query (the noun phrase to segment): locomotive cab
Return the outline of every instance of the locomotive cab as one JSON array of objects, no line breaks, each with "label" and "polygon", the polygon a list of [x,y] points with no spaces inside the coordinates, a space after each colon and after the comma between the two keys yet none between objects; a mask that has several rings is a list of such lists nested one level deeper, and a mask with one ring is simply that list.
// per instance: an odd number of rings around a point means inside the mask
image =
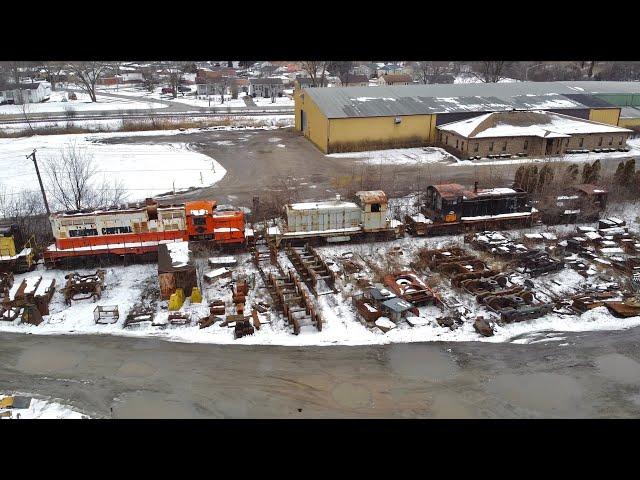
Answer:
[{"label": "locomotive cab", "polygon": [[388,217],[388,200],[386,194],[380,189],[375,191],[358,191],[355,195],[357,205],[362,209],[362,224],[364,232],[374,232],[389,229],[391,221]]},{"label": "locomotive cab", "polygon": [[194,240],[213,240],[215,227],[213,217],[213,213],[217,205],[216,201],[206,201],[194,201],[185,203],[187,230],[188,238]]}]

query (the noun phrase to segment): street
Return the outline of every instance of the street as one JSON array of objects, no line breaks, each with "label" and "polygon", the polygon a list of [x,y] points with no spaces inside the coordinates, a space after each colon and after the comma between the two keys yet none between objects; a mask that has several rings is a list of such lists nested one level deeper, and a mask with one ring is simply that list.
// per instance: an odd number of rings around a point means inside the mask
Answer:
[{"label": "street", "polygon": [[[45,336],[3,333],[0,339],[0,383],[4,391],[30,393],[55,398],[96,418],[521,418],[632,418],[640,415],[640,328],[623,331],[561,334],[564,340],[525,345],[470,342],[454,343],[399,344],[380,346],[286,348],[269,346],[250,347],[176,343],[161,340],[106,336]],[[536,339],[553,338],[540,333]]]}]

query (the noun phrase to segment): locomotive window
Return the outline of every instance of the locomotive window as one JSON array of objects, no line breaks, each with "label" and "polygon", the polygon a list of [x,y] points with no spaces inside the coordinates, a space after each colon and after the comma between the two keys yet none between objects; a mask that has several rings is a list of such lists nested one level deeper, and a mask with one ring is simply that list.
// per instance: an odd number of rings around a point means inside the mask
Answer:
[{"label": "locomotive window", "polygon": [[371,205],[371,212],[375,213],[379,213],[381,210],[381,204],[379,203],[375,203]]},{"label": "locomotive window", "polygon": [[198,225],[202,226],[206,225],[206,219],[203,217],[194,217],[193,220],[194,225]]}]

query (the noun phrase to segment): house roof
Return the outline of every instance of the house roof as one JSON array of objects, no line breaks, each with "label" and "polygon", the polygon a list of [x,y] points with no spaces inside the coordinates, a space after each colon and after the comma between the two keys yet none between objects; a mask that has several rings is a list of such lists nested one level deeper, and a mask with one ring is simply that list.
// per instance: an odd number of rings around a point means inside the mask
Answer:
[{"label": "house roof", "polygon": [[[640,94],[640,82],[512,82],[508,83],[422,84],[399,86],[313,88],[304,89],[327,118],[369,117],[427,114],[459,112],[488,112],[510,110],[514,108],[525,110],[589,109],[596,103],[602,108],[618,108],[592,96],[593,93],[612,93],[616,92]],[[590,84],[607,84],[595,86]]]},{"label": "house roof", "polygon": [[407,74],[386,74],[381,77],[384,78],[384,79],[386,83],[395,83],[406,82],[411,83],[413,80],[411,76]]},{"label": "house roof", "polygon": [[282,79],[280,78],[251,78],[249,80],[252,85],[281,85],[282,83]]},{"label": "house roof", "polygon": [[526,137],[558,138],[569,137],[573,134],[618,133],[630,133],[630,130],[610,125],[577,118],[561,114],[542,111],[503,111],[485,114],[473,118],[437,126],[439,130],[455,133],[467,138]]},{"label": "house roof", "polygon": [[367,76],[366,75],[354,74],[350,74],[343,78],[340,79],[342,83],[367,83],[368,85],[369,80]]}]

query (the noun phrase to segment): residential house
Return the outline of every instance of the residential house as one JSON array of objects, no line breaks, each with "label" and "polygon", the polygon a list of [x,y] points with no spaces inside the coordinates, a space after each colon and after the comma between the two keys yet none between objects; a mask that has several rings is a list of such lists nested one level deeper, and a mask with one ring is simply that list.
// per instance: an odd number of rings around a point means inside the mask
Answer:
[{"label": "residential house", "polygon": [[47,82],[36,82],[32,83],[21,83],[17,85],[8,85],[4,90],[0,91],[0,95],[3,99],[3,103],[16,104],[38,103],[47,101],[50,99],[51,91],[51,85]]},{"label": "residential house", "polygon": [[356,66],[352,69],[353,74],[358,75],[363,75],[367,77],[367,78],[371,78],[376,72],[376,65],[369,63],[367,64],[360,64]]},{"label": "residential house", "polygon": [[251,78],[249,81],[249,94],[253,97],[259,97],[268,98],[276,96],[282,96],[283,92],[283,83],[281,78]]},{"label": "residential house", "polygon": [[339,79],[339,86],[345,87],[352,86],[362,86],[364,87],[369,86],[369,79],[366,75],[352,74],[351,73],[346,75]]},{"label": "residential house", "polygon": [[294,89],[300,89],[313,87],[313,83],[311,78],[309,77],[296,77],[294,81]]},{"label": "residential house", "polygon": [[413,80],[411,76],[407,74],[386,74],[378,77],[378,85],[387,86],[392,86],[409,85],[413,83]]}]

